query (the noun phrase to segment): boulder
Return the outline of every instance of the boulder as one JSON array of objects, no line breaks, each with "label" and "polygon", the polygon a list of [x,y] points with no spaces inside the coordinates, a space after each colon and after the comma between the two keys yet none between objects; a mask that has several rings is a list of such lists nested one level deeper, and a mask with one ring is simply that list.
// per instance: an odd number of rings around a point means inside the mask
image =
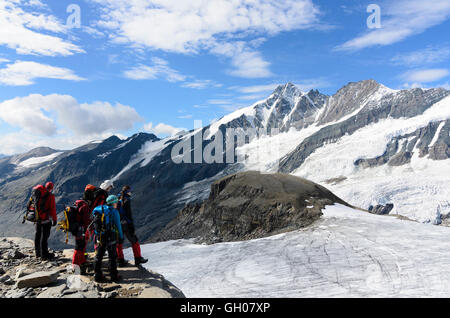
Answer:
[{"label": "boulder", "polygon": [[58,298],[62,296],[63,291],[67,288],[66,284],[63,283],[59,285],[54,287],[50,287],[48,288],[37,296],[37,298]]},{"label": "boulder", "polygon": [[27,288],[32,287],[30,288],[46,286],[56,282],[56,281],[59,274],[58,272],[51,271],[53,272],[38,272],[28,275],[22,277],[17,280],[16,284],[17,288]]},{"label": "boulder", "polygon": [[22,253],[16,248],[7,252],[2,255],[3,259],[8,260],[13,260],[22,259],[26,257],[26,256]]},{"label": "boulder", "polygon": [[139,298],[171,298],[171,295],[166,291],[162,289],[156,287],[152,287],[150,288],[146,288],[142,291],[138,297]]}]

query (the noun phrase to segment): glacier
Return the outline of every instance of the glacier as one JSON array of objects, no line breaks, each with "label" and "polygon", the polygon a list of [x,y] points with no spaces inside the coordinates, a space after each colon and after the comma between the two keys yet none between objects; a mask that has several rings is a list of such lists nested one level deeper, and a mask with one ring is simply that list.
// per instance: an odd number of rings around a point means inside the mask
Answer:
[{"label": "glacier", "polygon": [[[321,219],[308,228],[256,240],[208,245],[197,245],[191,240],[171,241],[142,245],[143,256],[149,259],[146,268],[162,273],[183,291],[187,297],[221,297],[225,298],[244,297],[270,298],[276,297],[447,297],[450,293],[450,252],[448,248],[449,227],[430,227],[431,225],[400,219],[394,216],[378,216],[337,204],[325,207]],[[124,252],[127,258],[132,258],[132,252],[130,248]]]}]

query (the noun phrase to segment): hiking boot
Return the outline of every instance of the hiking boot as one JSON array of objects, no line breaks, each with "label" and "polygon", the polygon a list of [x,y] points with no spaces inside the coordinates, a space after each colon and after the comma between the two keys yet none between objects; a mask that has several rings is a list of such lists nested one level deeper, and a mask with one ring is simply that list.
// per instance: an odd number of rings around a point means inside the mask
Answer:
[{"label": "hiking boot", "polygon": [[53,253],[48,253],[45,255],[41,256],[41,259],[45,261],[46,260],[51,260],[55,258],[55,254]]},{"label": "hiking boot", "polygon": [[100,283],[107,283],[107,279],[106,278],[104,275],[95,275],[95,279],[94,277],[95,282]]},{"label": "hiking boot", "polygon": [[111,277],[112,282],[117,283],[121,280],[122,277],[119,275],[115,275]]},{"label": "hiking boot", "polygon": [[141,264],[147,263],[148,261],[149,260],[142,257],[137,257],[139,258],[135,258],[135,266],[139,266]]},{"label": "hiking boot", "polygon": [[87,266],[84,264],[83,263],[80,267],[80,275],[84,276],[87,275]]},{"label": "hiking boot", "polygon": [[117,262],[118,267],[125,267],[130,263],[127,260],[123,259],[118,259]]}]

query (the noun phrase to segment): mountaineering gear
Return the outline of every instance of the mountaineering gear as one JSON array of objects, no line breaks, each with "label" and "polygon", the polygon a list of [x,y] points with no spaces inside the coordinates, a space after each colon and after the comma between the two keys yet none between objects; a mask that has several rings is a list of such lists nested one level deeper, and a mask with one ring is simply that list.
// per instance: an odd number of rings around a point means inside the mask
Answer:
[{"label": "mountaineering gear", "polygon": [[118,211],[114,208],[108,205],[102,205],[94,209],[92,213],[92,224],[94,228],[95,237],[98,245],[107,244],[117,243],[118,240],[123,240],[123,235],[122,228],[120,222],[120,217]]},{"label": "mountaineering gear", "polygon": [[92,185],[87,185],[83,194],[83,199],[89,203],[90,208],[90,212],[91,212],[98,206],[104,205],[108,196],[108,192],[100,188],[98,188]]},{"label": "mountaineering gear", "polygon": [[95,282],[100,283],[105,283],[107,282],[106,277],[102,274],[100,275],[95,275],[95,279],[94,277]]},{"label": "mountaineering gear", "polygon": [[121,276],[117,274],[118,275],[112,276],[111,275],[111,280],[115,283],[119,283],[122,277]]},{"label": "mountaineering gear", "polygon": [[[115,282],[119,280],[117,269],[117,257],[116,246],[117,240],[123,240],[123,235],[118,211],[109,205],[103,205],[95,208],[92,214],[95,236],[96,245],[95,248],[96,252],[94,262],[95,277],[99,279],[103,276],[101,268],[103,257],[106,251],[108,252],[109,262],[109,268],[111,279]],[[110,202],[115,201],[113,197]]]},{"label": "mountaineering gear", "polygon": [[64,213],[64,219],[58,223],[59,225],[58,229],[59,229],[67,233],[71,232],[70,233],[75,236],[83,229],[87,229],[90,222],[89,214],[90,214],[89,206],[87,202],[83,200],[77,200],[73,206],[69,206],[65,208]]},{"label": "mountaineering gear", "polygon": [[110,206],[111,206],[119,202],[119,199],[114,195],[110,195],[106,200],[106,204]]},{"label": "mountaineering gear", "polygon": [[[33,188],[32,193],[27,205],[27,212],[22,223],[26,220],[31,221],[35,223],[35,251],[36,257],[40,257],[44,259],[49,259],[53,256],[48,253],[48,239],[50,235],[51,227],[55,225],[57,221],[55,198],[53,194],[45,187],[41,185],[38,185]],[[52,222],[49,219],[51,216]],[[35,217],[32,217],[33,213]]]},{"label": "mountaineering gear", "polygon": [[36,222],[35,243],[35,253],[36,257],[44,257],[48,256],[48,239],[50,235],[51,224],[47,222],[48,223],[42,223],[38,222],[37,224]]},{"label": "mountaineering gear", "polygon": [[37,185],[32,189],[32,193],[29,199],[27,206],[27,210],[22,222],[29,221],[35,223],[40,219],[40,214],[45,214],[46,205],[49,193],[45,187],[41,185]]},{"label": "mountaineering gear", "polygon": [[86,220],[87,215],[89,215],[89,207],[87,203],[82,200],[77,200],[73,206],[67,206],[64,211],[64,217],[58,224],[58,229],[66,233],[66,245],[68,242],[68,237],[69,233],[75,236],[80,232],[80,228],[84,227],[88,220]]},{"label": "mountaineering gear", "polygon": [[85,233],[89,225],[90,221],[90,210],[89,206],[87,202],[83,200],[77,200],[72,207],[66,207],[64,211],[64,219],[59,222],[58,229],[66,233],[66,245],[68,242],[68,236],[70,232],[75,238],[75,242],[76,242],[74,254],[72,260],[72,264],[81,267],[86,261],[85,257],[86,243],[86,237]]},{"label": "mountaineering gear", "polygon": [[140,257],[139,258],[135,258],[135,266],[139,266],[141,264],[147,263],[148,259],[147,259]]},{"label": "mountaineering gear", "polygon": [[72,261],[72,264],[80,266],[81,273],[85,272],[85,267],[83,266],[86,262],[85,254],[87,242],[89,238],[89,236],[86,237],[86,233],[90,222],[90,211],[89,206],[87,202],[83,200],[78,200],[74,203],[78,210],[77,219],[78,229],[75,235],[75,240],[76,244],[74,253]]},{"label": "mountaineering gear", "polygon": [[[124,259],[123,254],[122,255],[121,259],[119,255],[118,256],[117,262],[118,266],[119,267],[126,267],[129,263],[128,261]],[[118,247],[117,250],[119,250]]]},{"label": "mountaineering gear", "polygon": [[34,211],[36,215],[36,221],[48,221],[50,217],[55,221],[57,221],[56,208],[55,199],[54,195],[50,192],[42,185],[38,185],[32,189],[32,194],[28,203],[27,208],[30,211]]},{"label": "mountaineering gear", "polygon": [[55,185],[51,182],[47,182],[45,186],[45,187],[47,190],[47,191],[51,192],[53,190],[54,186]]},{"label": "mountaineering gear", "polygon": [[53,253],[48,253],[42,256],[41,257],[42,260],[51,260],[55,258],[55,254]]},{"label": "mountaineering gear", "polygon": [[113,187],[114,189],[114,183],[110,180],[105,180],[100,186],[100,188],[106,191],[108,191],[112,190]]},{"label": "mountaineering gear", "polygon": [[[131,209],[131,205],[130,186],[124,186],[119,196],[120,200],[117,206],[120,215],[122,228],[124,234],[130,242],[132,244],[132,248],[135,260],[135,265],[137,266],[146,262],[149,261],[141,256],[141,251],[137,236],[136,237],[133,221]],[[125,261],[123,253],[123,241],[119,241],[119,244],[117,245],[118,263],[124,263]]]}]

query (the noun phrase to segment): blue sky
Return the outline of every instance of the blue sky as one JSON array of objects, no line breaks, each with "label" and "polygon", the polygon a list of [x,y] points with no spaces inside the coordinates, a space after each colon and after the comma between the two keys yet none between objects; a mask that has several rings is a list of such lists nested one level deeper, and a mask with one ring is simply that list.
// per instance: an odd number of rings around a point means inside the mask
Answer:
[{"label": "blue sky", "polygon": [[[45,145],[61,149],[67,149],[114,134],[125,137],[139,131],[152,132],[160,136],[170,135],[182,129],[193,129],[194,120],[202,120],[205,125],[238,108],[248,106],[268,96],[277,85],[291,81],[305,91],[313,88],[327,94],[333,94],[346,83],[372,78],[393,89],[442,86],[448,89],[450,81],[450,4],[448,0],[427,1],[409,0],[390,1],[258,0],[144,0],[125,1],[112,0],[0,0],[0,153],[11,154]],[[369,28],[366,21],[372,13],[366,11],[370,3],[380,7],[381,28]],[[78,11],[67,10],[72,3],[80,8],[80,26],[70,23]]]}]

